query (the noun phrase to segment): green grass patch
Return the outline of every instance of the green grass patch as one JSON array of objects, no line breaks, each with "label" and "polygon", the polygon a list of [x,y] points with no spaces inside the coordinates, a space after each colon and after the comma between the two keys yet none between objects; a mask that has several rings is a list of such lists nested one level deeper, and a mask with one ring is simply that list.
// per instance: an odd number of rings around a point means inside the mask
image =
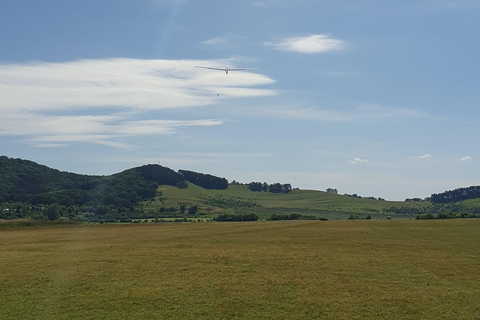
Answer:
[{"label": "green grass patch", "polygon": [[479,319],[480,274],[479,219],[424,221],[288,221],[232,223],[122,224],[102,225],[98,224],[72,228],[17,228],[0,230],[0,283],[1,319],[10,319]]},{"label": "green grass patch", "polygon": [[167,218],[147,219],[132,219],[132,223],[156,223],[175,222],[208,222],[213,221],[212,218],[188,217],[181,217],[183,218],[177,217],[179,218]]},{"label": "green grass patch", "polygon": [[[158,201],[143,204],[144,211],[157,212],[160,206],[177,208],[181,205],[197,205],[200,212],[208,214],[229,213],[248,213],[253,212],[264,218],[273,213],[279,214],[297,212],[303,215],[325,216],[330,219],[340,218],[344,219],[353,213],[360,215],[379,215],[384,214],[383,210],[392,207],[408,207],[417,208],[426,204],[400,201],[382,201],[356,198],[319,191],[309,190],[293,190],[289,193],[283,194],[278,194],[266,192],[251,192],[246,185],[231,185],[225,190],[207,190],[190,183],[188,188],[182,189],[169,186],[160,186],[159,190],[162,194],[163,204]],[[409,216],[412,220],[416,216]]]},{"label": "green grass patch", "polygon": [[37,227],[56,227],[73,226],[77,226],[82,225],[85,223],[71,220],[58,221],[39,221],[27,219],[17,219],[15,220],[0,220],[0,229],[9,228],[14,228]]}]

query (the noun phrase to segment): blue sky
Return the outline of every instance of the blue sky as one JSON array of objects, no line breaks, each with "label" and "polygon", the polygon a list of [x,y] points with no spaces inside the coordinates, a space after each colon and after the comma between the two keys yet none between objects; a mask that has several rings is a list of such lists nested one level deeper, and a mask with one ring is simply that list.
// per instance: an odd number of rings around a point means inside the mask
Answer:
[{"label": "blue sky", "polygon": [[[159,163],[175,170],[184,169],[207,173],[246,183],[253,181],[289,183],[302,189],[336,188],[339,192],[399,200],[409,197],[423,197],[446,190],[480,184],[478,134],[480,90],[480,44],[478,40],[480,2],[476,0],[417,0],[413,1],[367,0],[247,0],[243,1],[217,0],[112,0],[52,1],[17,0],[0,2],[0,149],[2,155],[31,160],[64,171],[86,174],[106,175],[149,163]],[[196,68],[195,65],[218,67],[249,67],[258,69],[228,73]]]}]

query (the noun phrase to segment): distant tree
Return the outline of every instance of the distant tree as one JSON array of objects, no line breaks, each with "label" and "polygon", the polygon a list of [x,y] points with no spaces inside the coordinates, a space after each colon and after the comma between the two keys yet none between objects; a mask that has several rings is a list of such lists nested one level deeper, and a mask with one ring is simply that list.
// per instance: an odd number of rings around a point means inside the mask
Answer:
[{"label": "distant tree", "polygon": [[263,182],[262,187],[262,191],[264,192],[268,192],[268,188],[269,188],[268,184],[265,182]]},{"label": "distant tree", "polygon": [[54,204],[49,205],[47,209],[47,218],[51,221],[53,221],[59,219],[61,215],[60,212],[60,207],[58,204],[54,203]]},{"label": "distant tree", "polygon": [[103,199],[103,203],[107,205],[111,205],[116,206],[118,205],[120,199],[118,198],[113,194],[109,193]]},{"label": "distant tree", "polygon": [[270,184],[269,187],[269,192],[272,193],[281,193],[282,191],[282,187],[280,183],[273,183],[275,184]]},{"label": "distant tree", "polygon": [[186,207],[183,203],[182,205],[180,205],[179,209],[179,213],[182,214],[184,214],[186,209]]},{"label": "distant tree", "polygon": [[192,205],[194,206],[190,206],[188,209],[188,214],[191,214],[192,215],[197,213],[198,209],[197,205]]},{"label": "distant tree", "polygon": [[252,191],[257,192],[263,191],[263,186],[261,182],[250,182],[248,185],[248,189]]},{"label": "distant tree", "polygon": [[285,184],[276,183],[269,185],[269,190],[267,190],[271,193],[288,193],[292,191],[292,188],[290,184]]},{"label": "distant tree", "polygon": [[292,190],[292,186],[289,184],[283,184],[282,187],[282,193],[290,193]]},{"label": "distant tree", "polygon": [[96,208],[94,212],[95,216],[102,216],[106,215],[109,211],[110,208],[108,206],[102,205]]}]

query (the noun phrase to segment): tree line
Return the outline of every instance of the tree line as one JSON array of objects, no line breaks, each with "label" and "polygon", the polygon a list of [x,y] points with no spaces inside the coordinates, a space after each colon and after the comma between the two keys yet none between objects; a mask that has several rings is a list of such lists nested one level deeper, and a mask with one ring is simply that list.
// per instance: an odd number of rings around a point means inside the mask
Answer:
[{"label": "tree line", "polygon": [[362,199],[373,200],[380,201],[384,201],[386,200],[380,197],[376,198],[377,197],[371,197],[373,196],[367,197],[363,196],[363,197],[356,194],[349,194],[345,193],[344,196],[346,196],[354,198]]},{"label": "tree line", "polygon": [[224,178],[217,177],[212,175],[200,173],[195,172],[186,170],[179,170],[178,173],[183,176],[185,180],[203,188],[208,189],[224,190],[228,188],[228,180]]},{"label": "tree line", "polygon": [[428,201],[425,205],[418,207],[405,207],[407,206],[397,207],[393,206],[391,207],[382,209],[383,213],[401,214],[404,215],[416,215],[420,219],[447,218],[455,218],[476,217],[480,216],[480,207],[466,204],[462,203],[428,203]]},{"label": "tree line", "polygon": [[281,193],[289,193],[293,190],[291,184],[282,184],[278,183],[270,184],[270,185],[265,182],[261,183],[262,182],[250,182],[248,185],[248,189],[255,192],[260,192]]},{"label": "tree line", "polygon": [[249,221],[258,221],[259,217],[254,213],[249,213],[251,214],[221,214],[216,218],[213,220],[216,221],[228,222]]},{"label": "tree line", "polygon": [[471,199],[480,198],[480,186],[472,186],[465,188],[460,188],[450,191],[446,191],[442,193],[436,194],[431,194],[430,198],[426,199],[433,203],[453,203],[465,200]]}]

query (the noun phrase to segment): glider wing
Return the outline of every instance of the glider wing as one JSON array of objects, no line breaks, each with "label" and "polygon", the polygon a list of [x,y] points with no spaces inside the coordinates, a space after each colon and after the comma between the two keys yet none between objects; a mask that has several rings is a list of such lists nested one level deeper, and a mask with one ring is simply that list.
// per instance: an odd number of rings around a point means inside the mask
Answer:
[{"label": "glider wing", "polygon": [[202,68],[214,70],[218,70],[225,71],[225,68],[218,68],[210,67],[200,66],[196,66],[194,67],[201,68]]}]

